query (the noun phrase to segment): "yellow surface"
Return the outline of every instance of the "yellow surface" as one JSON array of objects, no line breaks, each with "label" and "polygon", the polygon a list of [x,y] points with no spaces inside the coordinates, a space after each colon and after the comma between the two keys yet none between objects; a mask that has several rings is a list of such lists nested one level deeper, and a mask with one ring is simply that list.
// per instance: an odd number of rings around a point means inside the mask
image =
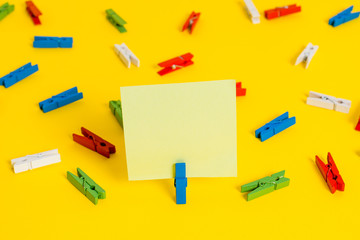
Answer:
[{"label": "yellow surface", "polygon": [[186,162],[186,177],[237,177],[237,172],[236,95],[236,80],[221,80],[219,81],[209,81],[185,83],[165,84],[139,86],[121,87],[121,96],[124,131],[125,148],[129,180],[169,179],[174,177],[175,163]]},{"label": "yellow surface", "polygon": [[[41,26],[34,26],[25,9],[24,1],[10,1],[16,4],[15,11],[0,22],[2,52],[0,77],[28,62],[39,64],[40,71],[8,89],[0,87],[0,105],[1,153],[0,172],[2,187],[0,227],[2,239],[293,239],[358,239],[360,184],[359,171],[360,133],[354,130],[359,114],[359,57],[360,50],[359,19],[334,28],[327,24],[328,19],[353,4],[356,12],[360,10],[360,3],[348,0],[336,1],[298,1],[303,10],[299,13],[269,21],[262,16],[264,10],[293,3],[293,1],[253,1],[261,14],[261,24],[252,24],[239,0],[217,1],[196,1],[192,0],[172,1],[45,1],[36,0],[35,3],[43,13]],[[173,180],[140,181],[128,182],[127,177],[123,132],[108,107],[108,100],[119,99],[119,86],[215,80],[219,79],[237,79],[248,90],[247,95],[237,99],[238,178],[188,178],[187,204],[182,206],[175,205]],[[290,186],[249,202],[245,200],[246,194],[240,193],[240,186],[284,169],[291,180]],[[61,163],[15,175],[10,164],[10,159],[58,148],[62,159]],[[66,180],[66,171],[74,172],[78,166],[106,190],[107,198],[95,206]],[[70,134],[79,132],[82,125],[116,145],[118,152],[108,159],[73,142]],[[346,184],[345,192],[330,193],[314,162],[316,153],[324,160],[329,150],[332,154]],[[350,113],[346,114],[305,105],[305,100],[310,90],[354,101]],[[254,130],[286,111],[297,118],[297,124],[263,143],[254,137]],[[84,94],[84,99],[62,108],[45,114],[40,111],[37,103],[76,85]],[[32,40],[35,35],[62,36],[74,36],[74,49],[32,49]],[[160,68],[155,64],[188,52],[194,54],[194,65],[162,77],[156,73]],[[126,69],[113,50],[113,44],[124,42],[141,59],[141,68]],[[307,71],[303,66],[294,66],[295,59],[309,42],[320,46]],[[127,21],[127,33],[121,34],[105,18],[106,8],[112,8]],[[201,12],[201,17],[192,35],[179,31],[192,10]]]}]

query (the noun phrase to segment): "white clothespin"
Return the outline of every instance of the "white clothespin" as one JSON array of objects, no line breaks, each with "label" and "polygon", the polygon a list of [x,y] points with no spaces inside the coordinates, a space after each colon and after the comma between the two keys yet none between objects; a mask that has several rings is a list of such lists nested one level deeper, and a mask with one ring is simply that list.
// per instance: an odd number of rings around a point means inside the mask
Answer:
[{"label": "white clothespin", "polygon": [[297,65],[302,62],[306,62],[306,66],[305,68],[307,69],[312,59],[319,47],[320,46],[314,45],[313,46],[310,42],[306,47],[301,53],[297,59],[295,65]]},{"label": "white clothespin", "polygon": [[309,96],[306,103],[309,105],[315,106],[327,109],[338,111],[338,112],[349,113],[351,105],[351,101],[349,100],[337,98],[330,96],[310,91]]},{"label": "white clothespin", "polygon": [[244,2],[246,6],[248,12],[251,17],[252,22],[253,24],[257,24],[260,23],[260,15],[254,4],[251,0],[244,0]]},{"label": "white clothespin", "polygon": [[31,155],[27,155],[27,156],[14,159],[10,160],[13,167],[15,173],[23,172],[29,170],[45,166],[56,163],[61,162],[60,155],[58,152],[58,148],[53,150],[47,151],[40,153]]},{"label": "white clothespin", "polygon": [[138,58],[133,54],[125,44],[125,43],[120,44],[122,45],[115,44],[115,51],[125,65],[129,68],[130,68],[131,63],[138,67],[140,66],[140,62]]}]

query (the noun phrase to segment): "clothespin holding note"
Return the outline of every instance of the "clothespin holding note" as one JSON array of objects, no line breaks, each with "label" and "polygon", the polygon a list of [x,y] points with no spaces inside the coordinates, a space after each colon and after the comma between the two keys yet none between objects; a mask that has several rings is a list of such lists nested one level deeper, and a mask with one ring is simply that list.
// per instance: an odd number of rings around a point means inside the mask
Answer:
[{"label": "clothespin holding note", "polygon": [[331,193],[335,193],[336,190],[343,191],[344,191],[345,185],[345,184],[341,176],[333,159],[329,151],[327,158],[328,164],[325,164],[318,156],[314,157],[316,158],[316,163],[329,188],[331,192]]},{"label": "clothespin holding note", "polygon": [[119,100],[115,101],[111,101],[109,102],[109,106],[111,110],[111,111],[114,115],[121,126],[123,128],[122,110],[121,105],[121,101]]},{"label": "clothespin holding note", "polygon": [[200,15],[200,13],[196,13],[193,11],[185,23],[182,30],[183,31],[187,29],[188,29],[190,34],[192,34],[192,32],[196,24],[199,19]]},{"label": "clothespin holding note", "polygon": [[284,177],[285,171],[285,170],[282,171],[271,175],[270,177],[268,176],[258,180],[241,186],[241,192],[247,192],[251,191],[247,196],[247,201],[249,201],[269,193],[282,188],[289,186],[290,180],[290,179]]},{"label": "clothespin holding note", "polygon": [[236,96],[245,96],[246,94],[246,88],[242,88],[241,86],[242,84],[241,82],[237,82],[236,85]]},{"label": "clothespin holding note", "polygon": [[9,3],[7,3],[3,4],[0,8],[0,20],[1,20],[11,13],[12,12],[13,12],[15,7],[13,6],[15,5],[9,5]]},{"label": "clothespin holding note", "polygon": [[77,168],[77,172],[78,176],[75,175],[68,171],[67,174],[67,178],[73,186],[74,186],[83,194],[94,204],[96,205],[98,203],[98,199],[104,199],[106,198],[106,194],[104,189],[103,189],[98,185],[88,176],[79,168]]},{"label": "clothespin holding note", "polygon": [[26,1],[26,5],[27,5],[26,9],[32,19],[34,24],[37,25],[41,24],[39,17],[39,16],[43,14],[40,11],[35,5],[32,1]]},{"label": "clothespin holding note", "polygon": [[186,170],[186,164],[184,163],[176,163],[175,166],[175,176],[174,185],[176,189],[176,204],[186,204],[186,189],[187,185]]}]

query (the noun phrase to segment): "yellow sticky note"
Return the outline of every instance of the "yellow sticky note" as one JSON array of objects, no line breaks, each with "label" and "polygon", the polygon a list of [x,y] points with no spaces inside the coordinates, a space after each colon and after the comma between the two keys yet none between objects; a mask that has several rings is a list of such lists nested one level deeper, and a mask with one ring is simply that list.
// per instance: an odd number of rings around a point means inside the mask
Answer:
[{"label": "yellow sticky note", "polygon": [[126,155],[129,180],[141,180],[174,178],[174,164],[180,162],[186,162],[186,177],[237,177],[237,147],[236,114],[236,80],[222,80],[215,81],[139,86],[121,87],[121,95]]}]

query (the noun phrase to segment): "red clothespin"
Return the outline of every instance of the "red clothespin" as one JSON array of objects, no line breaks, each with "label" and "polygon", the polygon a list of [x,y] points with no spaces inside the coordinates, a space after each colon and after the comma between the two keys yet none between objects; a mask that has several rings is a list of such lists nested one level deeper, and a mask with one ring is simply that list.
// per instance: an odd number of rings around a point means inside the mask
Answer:
[{"label": "red clothespin", "polygon": [[302,11],[301,10],[301,6],[296,6],[296,4],[291,5],[282,7],[278,7],[274,9],[272,9],[265,11],[265,16],[268,20],[276,18],[298,12]]},{"label": "red clothespin", "polygon": [[73,140],[78,143],[92,150],[97,152],[102,155],[108,158],[109,158],[111,153],[115,153],[116,151],[115,146],[93,133],[83,127],[81,127],[81,131],[84,136],[76,135],[78,134],[73,134]]},{"label": "red clothespin", "polygon": [[360,131],[360,117],[356,126],[355,130]]},{"label": "red clothespin", "polygon": [[193,64],[194,63],[190,60],[194,57],[193,56],[191,53],[186,53],[188,54],[185,54],[175,58],[169,60],[158,64],[160,67],[164,67],[165,68],[161,70],[157,73],[162,76],[171,72],[175,71]]},{"label": "red clothespin", "polygon": [[190,33],[191,34],[196,24],[199,19],[200,15],[200,13],[196,13],[193,11],[185,23],[182,30],[183,32],[186,29],[188,29]]},{"label": "red clothespin", "polygon": [[35,25],[37,25],[41,24],[39,17],[39,16],[43,14],[39,11],[39,10],[34,4],[32,1],[26,1],[26,6],[27,4],[26,10],[27,10]]},{"label": "red clothespin", "polygon": [[316,163],[320,171],[328,185],[331,192],[331,193],[335,193],[336,190],[343,191],[344,191],[345,185],[345,184],[342,178],[330,153],[329,151],[327,158],[328,162],[329,163],[325,165],[325,163],[321,161],[319,157],[317,155],[316,158]]},{"label": "red clothespin", "polygon": [[246,94],[246,89],[241,87],[241,82],[237,82],[236,85],[236,96],[245,96]]}]

